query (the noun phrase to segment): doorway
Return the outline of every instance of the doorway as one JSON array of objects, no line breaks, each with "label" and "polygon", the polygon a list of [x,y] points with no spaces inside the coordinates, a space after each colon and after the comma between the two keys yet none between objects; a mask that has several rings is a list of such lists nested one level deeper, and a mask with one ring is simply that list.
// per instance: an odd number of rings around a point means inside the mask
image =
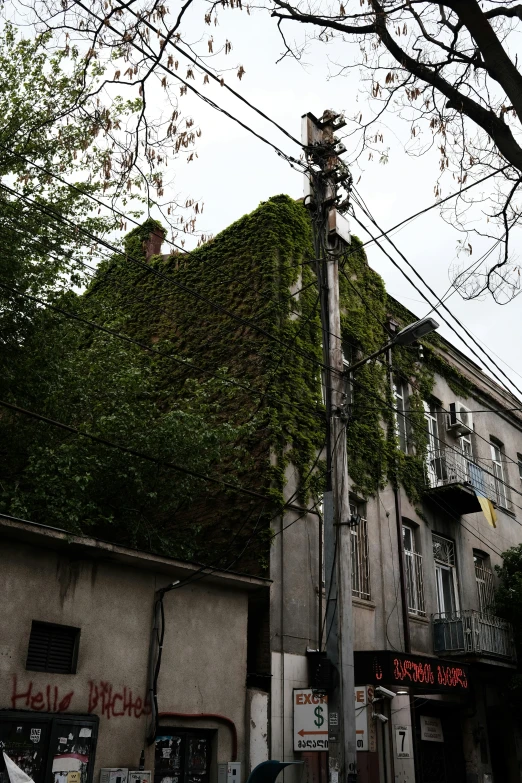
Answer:
[{"label": "doorway", "polygon": [[210,771],[213,730],[201,730],[197,731],[174,728],[165,728],[161,727],[158,731],[155,742],[155,754],[154,783],[209,783],[210,777]]},{"label": "doorway", "polygon": [[419,783],[461,783],[466,780],[465,763],[462,744],[462,734],[459,708],[456,704],[438,705],[425,704],[416,709],[416,746],[419,754],[418,763]]}]

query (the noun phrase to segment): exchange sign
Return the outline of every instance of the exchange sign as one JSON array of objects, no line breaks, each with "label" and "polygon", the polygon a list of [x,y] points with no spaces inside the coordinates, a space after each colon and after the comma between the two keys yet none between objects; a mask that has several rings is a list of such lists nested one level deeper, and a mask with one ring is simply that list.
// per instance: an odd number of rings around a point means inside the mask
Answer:
[{"label": "exchange sign", "polygon": [[315,695],[312,689],[295,689],[293,693],[294,735],[294,751],[328,751],[328,699],[326,695]]}]

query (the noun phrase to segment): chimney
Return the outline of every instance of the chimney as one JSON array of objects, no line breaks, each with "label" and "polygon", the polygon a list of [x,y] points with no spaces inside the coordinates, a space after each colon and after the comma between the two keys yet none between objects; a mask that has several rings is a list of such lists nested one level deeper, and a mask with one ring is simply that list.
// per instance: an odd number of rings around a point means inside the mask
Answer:
[{"label": "chimney", "polygon": [[143,241],[143,249],[144,247],[147,263],[153,255],[160,255],[162,245],[165,239],[166,233],[164,229],[156,227],[150,232],[148,240]]}]

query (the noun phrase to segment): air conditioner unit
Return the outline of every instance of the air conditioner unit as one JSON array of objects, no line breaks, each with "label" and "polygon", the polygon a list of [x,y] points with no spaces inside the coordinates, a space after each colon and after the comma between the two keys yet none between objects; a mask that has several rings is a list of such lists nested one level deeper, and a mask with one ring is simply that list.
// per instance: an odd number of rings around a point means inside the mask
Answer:
[{"label": "air conditioner unit", "polygon": [[452,432],[459,436],[465,435],[473,432],[472,415],[470,410],[460,402],[455,402],[449,404],[449,412],[447,416],[447,431]]}]

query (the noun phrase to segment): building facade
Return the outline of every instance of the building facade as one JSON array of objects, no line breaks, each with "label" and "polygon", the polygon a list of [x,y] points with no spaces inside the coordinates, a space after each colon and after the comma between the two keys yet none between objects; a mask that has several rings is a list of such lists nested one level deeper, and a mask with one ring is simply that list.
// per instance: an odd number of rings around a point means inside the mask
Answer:
[{"label": "building facade", "polygon": [[[237,778],[257,757],[266,758],[267,737],[252,724],[267,711],[267,695],[247,688],[247,634],[249,597],[267,590],[267,580],[217,571],[201,570],[198,566],[121,547],[24,522],[1,517],[0,522],[0,576],[2,603],[0,630],[0,735],[9,756],[38,783],[98,782],[101,768],[139,770],[140,758],[156,783],[207,783],[218,780],[218,763],[238,762]],[[162,613],[155,610],[161,589],[179,581],[176,588],[164,594]],[[161,664],[154,679],[158,659],[157,633],[161,641]]]},{"label": "building facade", "polygon": [[[5,610],[8,623],[0,665],[4,718],[22,710],[85,720],[79,728],[98,732],[95,768],[136,766],[145,746],[145,769],[154,771],[156,783],[217,783],[218,762],[241,760],[240,783],[255,764],[268,758],[304,762],[281,773],[285,783],[326,783],[327,682],[317,677],[331,638],[336,592],[328,589],[332,553],[325,552],[323,493],[325,433],[321,370],[321,333],[310,224],[303,205],[279,195],[188,256],[147,256],[147,233],[131,233],[131,254],[140,251],[160,277],[135,269],[124,256],[103,267],[85,299],[95,310],[124,313],[128,336],[173,353],[182,362],[161,365],[164,388],[182,392],[197,370],[231,380],[217,391],[221,417],[249,426],[236,463],[216,466],[253,492],[248,497],[214,488],[167,520],[175,544],[176,525],[194,529],[194,550],[200,563],[229,558],[235,570],[256,575],[247,578],[217,571],[165,596],[166,640],[158,685],[159,721],[152,729],[149,650],[156,591],[198,567],[34,527],[13,533],[16,523],[5,520]],[[507,707],[507,695],[516,664],[511,627],[495,614],[494,593],[502,552],[522,542],[522,419],[519,402],[444,339],[435,336],[420,347],[394,349],[389,370],[385,362],[373,362],[354,373],[347,428],[352,518],[352,590],[359,780],[363,783],[521,783],[522,734],[516,712]],[[343,349],[348,365],[380,348],[387,339],[382,324],[391,317],[404,326],[417,318],[388,296],[356,239],[344,258],[340,295]],[[33,622],[82,629],[76,675],[35,672],[27,663]],[[193,741],[207,749],[203,775],[187,768]],[[184,770],[173,775],[169,759],[174,755]]]},{"label": "building facade", "polygon": [[[389,481],[371,497],[351,492],[352,512],[361,518],[352,530],[352,596],[354,628],[357,730],[360,783],[395,781],[414,783],[518,783],[522,778],[522,723],[509,702],[510,681],[517,668],[512,626],[495,614],[496,567],[502,564],[502,552],[522,542],[522,423],[518,400],[479,370],[477,366],[447,342],[440,341],[440,356],[470,383],[471,392],[460,394],[446,374],[435,372],[430,396],[422,400],[422,422],[427,440],[419,496],[413,501],[401,483],[397,492]],[[320,546],[310,552],[309,541],[321,534],[319,520],[311,515],[281,536],[272,557],[272,725],[286,720],[286,732],[276,731],[271,748],[276,757],[293,754],[294,689],[314,686],[310,650],[325,649],[328,630],[324,625],[326,606],[337,598],[324,590],[329,575],[319,568]],[[392,375],[395,432],[399,449],[405,456],[414,452],[412,414],[409,405],[416,383],[397,372]],[[482,509],[477,494],[491,500],[496,518],[493,526]],[[326,764],[317,758],[314,767],[318,780],[325,779]],[[393,694],[380,699],[374,691],[381,684]],[[280,521],[284,528],[297,516],[293,513]],[[398,545],[398,514],[404,551]],[[404,558],[404,586],[401,580],[400,557]],[[404,587],[407,617],[400,605]]]}]

